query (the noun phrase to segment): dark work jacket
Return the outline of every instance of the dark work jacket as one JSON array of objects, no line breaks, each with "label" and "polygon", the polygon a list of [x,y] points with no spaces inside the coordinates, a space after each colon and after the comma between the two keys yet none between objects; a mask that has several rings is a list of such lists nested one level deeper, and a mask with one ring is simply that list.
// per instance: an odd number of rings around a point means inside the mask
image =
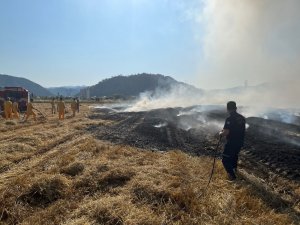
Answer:
[{"label": "dark work jacket", "polygon": [[241,115],[235,111],[235,112],[230,113],[230,116],[226,119],[224,127],[224,129],[228,129],[229,131],[229,135],[227,135],[227,145],[237,147],[242,147],[244,143],[245,131],[245,118]]}]

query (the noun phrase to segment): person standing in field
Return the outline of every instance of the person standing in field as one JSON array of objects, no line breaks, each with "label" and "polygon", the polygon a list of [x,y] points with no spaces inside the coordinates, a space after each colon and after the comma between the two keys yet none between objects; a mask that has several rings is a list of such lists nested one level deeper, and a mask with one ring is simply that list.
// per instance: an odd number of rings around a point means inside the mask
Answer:
[{"label": "person standing in field", "polygon": [[56,113],[55,104],[55,98],[53,97],[51,101],[51,106],[52,110],[51,108],[52,114],[54,114]]},{"label": "person standing in field", "polygon": [[76,99],[77,107],[77,111],[79,114],[79,109],[80,105],[79,98]]},{"label": "person standing in field", "polygon": [[9,97],[8,97],[4,104],[4,108],[5,118],[8,119],[12,119],[12,106],[13,106],[11,101]]},{"label": "person standing in field", "polygon": [[73,98],[73,101],[71,103],[71,109],[73,113],[73,117],[75,117],[75,115],[77,108],[77,103],[75,98]]},{"label": "person standing in field", "polygon": [[18,102],[15,100],[13,103],[12,109],[13,115],[14,118],[19,119],[19,113]]},{"label": "person standing in field", "polygon": [[59,120],[64,120],[65,112],[65,104],[62,97],[60,97],[60,99],[58,103],[57,104],[57,109],[59,117]]},{"label": "person standing in field", "polygon": [[27,121],[29,117],[30,116],[32,115],[34,119],[35,122],[36,120],[36,115],[34,111],[33,110],[34,108],[32,103],[33,101],[33,99],[30,99],[30,102],[27,103],[27,108],[25,121]]},{"label": "person standing in field", "polygon": [[228,179],[232,181],[236,179],[238,156],[241,149],[243,147],[245,134],[245,118],[237,112],[236,102],[231,101],[227,103],[227,110],[230,115],[226,120],[223,130],[219,133],[221,137],[226,137],[227,141],[225,145],[224,150],[222,156],[222,162],[225,169],[228,175]]}]

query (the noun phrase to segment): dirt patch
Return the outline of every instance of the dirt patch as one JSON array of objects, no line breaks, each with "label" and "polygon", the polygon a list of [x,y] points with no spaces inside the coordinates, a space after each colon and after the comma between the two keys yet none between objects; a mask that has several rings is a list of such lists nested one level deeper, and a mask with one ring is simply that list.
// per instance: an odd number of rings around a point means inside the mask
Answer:
[{"label": "dirt patch", "polygon": [[61,173],[71,176],[75,176],[83,172],[84,169],[84,165],[81,163],[73,163],[75,164],[71,164],[70,166],[63,168],[62,167]]},{"label": "dirt patch", "polygon": [[107,191],[110,189],[116,188],[117,187],[121,187],[127,184],[128,181],[130,181],[133,175],[133,173],[125,173],[113,172],[111,173],[110,173],[104,177],[99,182],[99,190],[103,191]]},{"label": "dirt patch", "polygon": [[167,203],[172,201],[172,197],[171,196],[168,192],[155,190],[147,188],[148,187],[137,187],[133,190],[134,202],[135,203],[139,203],[137,202],[144,203],[145,203],[153,205],[155,207],[159,207],[157,206],[163,205]]},{"label": "dirt patch", "polygon": [[[111,191],[116,188],[125,186],[131,179],[134,175],[135,174],[131,172],[117,171],[109,171],[104,173],[102,172],[93,173],[84,177],[80,180],[75,183],[75,188],[80,190],[86,194],[91,195],[98,191],[103,192],[107,192]],[[106,167],[103,167],[103,170],[106,170]]]},{"label": "dirt patch", "polygon": [[31,206],[42,207],[46,207],[50,204],[61,198],[62,198],[65,187],[65,185],[61,179],[57,178],[52,178],[54,179],[46,180],[33,184],[29,190],[24,194],[18,197],[17,200],[18,203],[23,203],[28,204]]},{"label": "dirt patch", "polygon": [[8,211],[5,209],[0,209],[0,221],[4,221],[8,219],[9,215]]},{"label": "dirt patch", "polygon": [[10,166],[8,165],[4,165],[0,167],[0,174],[7,171],[8,169],[9,171]]},{"label": "dirt patch", "polygon": [[175,192],[170,192],[166,190],[162,190],[154,188],[140,186],[133,189],[133,203],[137,204],[139,203],[146,204],[144,203],[151,205],[153,209],[156,209],[160,207],[164,207],[166,204],[170,204],[171,206],[172,207],[177,209],[178,210],[188,211],[189,209],[190,202],[189,201],[186,197],[184,193],[173,191]]},{"label": "dirt patch", "polygon": [[6,121],[5,124],[6,125],[10,126],[14,126],[17,125],[17,122],[13,120],[8,120],[10,121]]},{"label": "dirt patch", "polygon": [[123,223],[122,218],[113,215],[108,211],[110,210],[104,209],[100,209],[102,210],[98,210],[97,213],[94,214],[93,219],[95,219],[97,223],[98,224],[115,225],[122,225]]},{"label": "dirt patch", "polygon": [[109,167],[106,165],[101,165],[97,166],[97,171],[100,172],[105,172],[109,171]]}]

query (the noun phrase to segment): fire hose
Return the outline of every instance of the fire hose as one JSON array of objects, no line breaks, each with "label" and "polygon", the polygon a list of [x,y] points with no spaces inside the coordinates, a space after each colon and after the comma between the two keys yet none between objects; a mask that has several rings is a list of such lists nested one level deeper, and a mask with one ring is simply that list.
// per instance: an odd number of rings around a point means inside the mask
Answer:
[{"label": "fire hose", "polygon": [[44,119],[47,119],[45,115],[39,110],[35,108],[32,109],[34,109],[41,114]]},{"label": "fire hose", "polygon": [[[36,110],[39,114],[40,113],[44,119],[47,119],[47,117],[39,110],[35,108],[32,109]],[[22,121],[25,119],[26,111],[23,116]]]},{"label": "fire hose", "polygon": [[219,146],[220,146],[221,141],[222,137],[220,136],[217,144],[214,150],[213,163],[212,168],[208,182],[206,188],[207,189],[212,179],[215,168],[216,160],[218,154],[217,154]]}]

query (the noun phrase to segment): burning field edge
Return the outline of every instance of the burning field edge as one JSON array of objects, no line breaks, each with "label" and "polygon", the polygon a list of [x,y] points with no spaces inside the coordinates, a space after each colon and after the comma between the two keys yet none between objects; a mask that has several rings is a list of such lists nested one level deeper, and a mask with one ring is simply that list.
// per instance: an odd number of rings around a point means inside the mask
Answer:
[{"label": "burning field edge", "polygon": [[[0,166],[0,224],[299,224],[299,201],[300,195],[299,180],[295,174],[287,172],[295,170],[293,162],[287,168],[284,162],[280,165],[283,171],[277,171],[265,162],[256,160],[258,156],[251,156],[252,152],[261,151],[259,143],[268,136],[261,136],[261,140],[256,140],[257,145],[252,149],[251,129],[241,161],[242,169],[239,180],[235,183],[228,183],[219,159],[211,185],[206,189],[212,161],[211,155],[215,144],[214,130],[218,128],[218,122],[223,120],[224,115],[217,110],[203,117],[207,122],[213,117],[215,122],[205,126],[204,119],[200,126],[188,128],[193,123],[195,115],[182,115],[183,109],[168,109],[148,112],[126,113],[113,113],[103,110],[91,110],[87,104],[82,105],[81,112],[74,118],[67,114],[66,121],[58,122],[55,115],[49,115],[50,109],[47,104],[40,104],[41,111],[47,115],[47,119],[34,122],[7,124],[1,121]],[[298,149],[278,140],[274,145],[280,143],[298,156]],[[278,200],[272,194],[273,190],[279,196]],[[273,147],[272,142],[266,147]]]}]

